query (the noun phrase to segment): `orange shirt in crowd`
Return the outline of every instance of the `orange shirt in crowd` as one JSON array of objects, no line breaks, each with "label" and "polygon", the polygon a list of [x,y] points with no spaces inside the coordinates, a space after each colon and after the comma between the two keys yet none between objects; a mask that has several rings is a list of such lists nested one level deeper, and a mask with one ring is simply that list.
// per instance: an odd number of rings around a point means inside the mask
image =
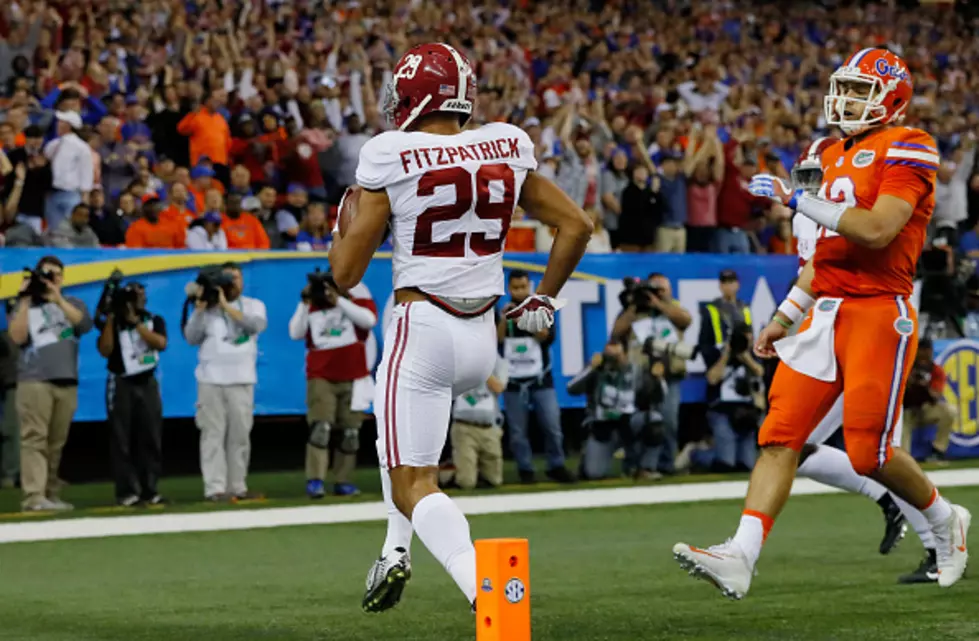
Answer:
[{"label": "orange shirt in crowd", "polygon": [[191,164],[196,165],[199,161],[201,156],[207,156],[215,164],[227,165],[231,140],[230,130],[227,121],[219,114],[202,107],[199,111],[190,113],[177,124],[177,132],[189,138]]},{"label": "orange shirt in crowd", "polygon": [[259,220],[253,215],[243,211],[238,218],[233,219],[224,214],[222,228],[225,232],[229,249],[269,249],[270,243],[267,233]]},{"label": "orange shirt in crowd", "polygon": [[179,206],[172,203],[160,212],[160,222],[174,225],[182,229],[186,230],[190,224],[196,217],[193,211],[188,208]]},{"label": "orange shirt in crowd", "polygon": [[130,224],[125,237],[125,246],[131,248],[150,248],[181,249],[185,248],[185,230],[172,223],[160,221],[156,223],[152,223],[142,218]]}]

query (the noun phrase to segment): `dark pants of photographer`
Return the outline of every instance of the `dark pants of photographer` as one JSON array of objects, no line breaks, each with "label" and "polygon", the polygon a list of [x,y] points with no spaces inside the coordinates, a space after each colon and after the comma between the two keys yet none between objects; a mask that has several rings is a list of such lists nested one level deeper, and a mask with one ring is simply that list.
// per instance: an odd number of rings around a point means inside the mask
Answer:
[{"label": "dark pants of photographer", "polygon": [[675,472],[674,463],[678,448],[678,433],[679,413],[681,398],[681,381],[676,380],[667,382],[662,401],[657,404],[657,410],[662,416],[662,444],[655,446],[648,446],[644,449],[641,462],[642,468],[652,472],[658,471],[664,474],[671,474]]},{"label": "dark pants of photographer", "polygon": [[584,478],[592,480],[607,478],[611,472],[614,454],[619,448],[623,448],[626,454],[622,464],[622,474],[631,475],[638,471],[643,459],[645,437],[644,430],[647,424],[647,411],[622,416],[617,420],[589,422],[588,426],[589,434],[583,446],[580,471]]},{"label": "dark pants of photographer", "polygon": [[162,404],[158,383],[152,371],[128,377],[110,374],[107,380],[106,397],[107,413],[111,439],[110,447],[117,501],[134,496],[148,501],[157,495],[157,485],[162,470]]},{"label": "dark pants of photographer", "polygon": [[754,468],[757,451],[756,443],[758,423],[757,419],[747,420],[747,416],[755,416],[753,406],[747,405],[742,407],[733,403],[725,403],[707,411],[707,420],[713,434],[713,450],[702,453],[695,463],[701,466],[726,471],[736,469],[739,465],[749,470]]}]

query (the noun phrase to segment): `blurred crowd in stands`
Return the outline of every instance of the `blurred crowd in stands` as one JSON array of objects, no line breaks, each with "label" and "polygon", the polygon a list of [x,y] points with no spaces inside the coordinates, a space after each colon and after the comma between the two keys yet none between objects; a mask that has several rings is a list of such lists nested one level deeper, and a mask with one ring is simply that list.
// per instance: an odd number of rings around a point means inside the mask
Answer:
[{"label": "blurred crowd in stands", "polygon": [[[480,87],[475,124],[502,119],[525,128],[537,144],[541,166],[599,222],[589,251],[793,253],[789,224],[768,224],[764,204],[746,193],[746,177],[763,170],[786,176],[804,144],[827,133],[821,108],[830,72],[850,53],[866,46],[884,45],[907,59],[915,81],[915,99],[906,122],[933,133],[945,158],[936,219],[966,232],[975,222],[974,142],[979,121],[979,42],[975,7],[968,3],[862,2],[824,1],[801,3],[670,0],[482,1],[144,0],[10,0],[0,8],[0,203],[7,246],[322,249],[329,245],[332,214],[344,188],[353,182],[360,146],[386,125],[383,106],[392,65],[409,46],[426,41],[446,41],[464,51],[476,66]],[[528,220],[516,222],[507,240],[510,251],[547,251],[549,234]]]}]

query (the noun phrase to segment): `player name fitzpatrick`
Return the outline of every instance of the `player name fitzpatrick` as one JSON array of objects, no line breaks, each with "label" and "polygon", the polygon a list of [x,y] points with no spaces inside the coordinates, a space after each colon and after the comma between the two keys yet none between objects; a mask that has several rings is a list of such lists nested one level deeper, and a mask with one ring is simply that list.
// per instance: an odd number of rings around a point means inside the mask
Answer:
[{"label": "player name fitzpatrick", "polygon": [[412,149],[401,152],[400,156],[405,175],[410,173],[413,164],[416,168],[424,169],[430,167],[451,165],[457,161],[476,160],[496,160],[520,157],[517,138],[501,138],[496,140],[486,141],[466,145],[444,146]]}]

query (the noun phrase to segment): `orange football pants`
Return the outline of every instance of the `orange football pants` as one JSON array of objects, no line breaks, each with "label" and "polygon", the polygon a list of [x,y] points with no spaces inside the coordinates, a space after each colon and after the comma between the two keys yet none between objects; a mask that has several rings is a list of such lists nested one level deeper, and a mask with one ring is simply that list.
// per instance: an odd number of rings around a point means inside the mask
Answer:
[{"label": "orange football pants", "polygon": [[[846,449],[855,470],[864,476],[884,465],[892,456],[892,432],[901,414],[905,384],[913,363],[917,347],[917,316],[906,297],[889,298],[844,299],[835,320],[834,348],[838,366],[836,382],[824,382],[799,373],[783,363],[779,364],[769,394],[770,410],[759,432],[759,446],[780,445],[800,452],[808,437],[832,406],[840,393],[844,393],[843,426]],[[808,317],[799,330],[805,332],[812,320]]]}]

